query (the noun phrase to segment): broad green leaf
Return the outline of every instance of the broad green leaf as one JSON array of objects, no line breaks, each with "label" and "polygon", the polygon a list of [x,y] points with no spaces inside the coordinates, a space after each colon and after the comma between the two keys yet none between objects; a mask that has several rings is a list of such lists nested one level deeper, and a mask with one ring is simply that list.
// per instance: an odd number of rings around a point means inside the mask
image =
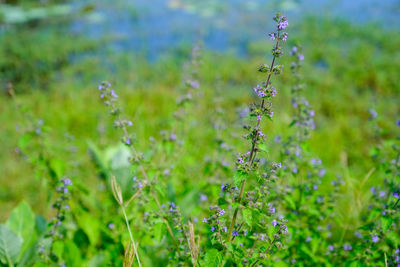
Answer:
[{"label": "broad green leaf", "polygon": [[392,224],[393,219],[390,217],[381,217],[381,224],[383,232],[385,232],[389,229]]},{"label": "broad green leaf", "polygon": [[66,262],[66,266],[82,266],[81,252],[74,242],[70,241],[66,241],[65,244],[64,249],[63,258]]},{"label": "broad green leaf", "polygon": [[19,261],[17,266],[20,267],[29,266],[33,266],[36,261],[37,261],[39,256],[38,253],[39,248],[37,243],[34,243],[33,245],[28,248]]},{"label": "broad green leaf", "polygon": [[204,259],[205,265],[205,266],[212,267],[217,267],[221,265],[222,261],[222,256],[220,252],[216,249],[210,249],[206,254]]},{"label": "broad green leaf", "polygon": [[99,238],[100,232],[100,225],[99,221],[92,217],[88,214],[87,213],[83,213],[78,216],[78,222],[81,228],[82,228],[89,238],[91,245],[96,245]]},{"label": "broad green leaf", "polygon": [[10,266],[14,265],[17,260],[19,254],[21,250],[22,242],[22,238],[14,233],[5,225],[0,225],[0,262],[3,262],[2,263]]},{"label": "broad green leaf", "polygon": [[28,242],[31,239],[35,224],[35,218],[34,214],[28,204],[24,200],[12,211],[8,220],[7,220],[6,224],[12,231],[18,235],[23,238],[24,242]]}]

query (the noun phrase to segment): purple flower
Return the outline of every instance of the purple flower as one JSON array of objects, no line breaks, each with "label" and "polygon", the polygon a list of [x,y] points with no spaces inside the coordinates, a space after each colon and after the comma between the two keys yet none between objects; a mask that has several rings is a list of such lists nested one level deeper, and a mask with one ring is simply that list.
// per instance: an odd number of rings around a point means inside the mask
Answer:
[{"label": "purple flower", "polygon": [[228,187],[224,184],[222,184],[221,187],[221,191],[225,191],[227,188]]},{"label": "purple flower", "polygon": [[307,237],[306,240],[306,242],[309,242],[313,239],[311,237]]},{"label": "purple flower", "polygon": [[126,138],[125,143],[127,144],[125,145],[130,145],[131,143],[131,142],[130,138]]},{"label": "purple flower", "polygon": [[373,109],[369,109],[369,112],[373,120],[374,119],[378,116],[378,113]]},{"label": "purple flower", "polygon": [[268,35],[271,40],[275,40],[276,38],[276,37],[275,33],[269,33]]},{"label": "purple flower", "polygon": [[397,126],[399,126],[400,128],[400,118],[397,122]]},{"label": "purple flower", "polygon": [[309,113],[310,116],[313,117],[315,116],[315,111],[313,110],[312,109]]},{"label": "purple flower", "polygon": [[114,90],[110,90],[112,91],[110,92],[112,97],[114,98],[118,98],[118,96],[115,92]]},{"label": "purple flower", "polygon": [[274,219],[272,222],[272,226],[275,227],[276,227],[277,223],[278,224],[277,220]]},{"label": "purple flower", "polygon": [[216,228],[213,226],[211,228],[211,232],[214,232]]},{"label": "purple flower", "polygon": [[262,119],[261,115],[257,115],[257,121],[261,121],[261,117]]},{"label": "purple flower", "polygon": [[287,40],[288,36],[287,32],[286,34],[285,32],[282,37],[282,41],[286,42],[285,41]]},{"label": "purple flower", "polygon": [[203,223],[207,223],[208,221],[207,217],[206,219],[205,217],[202,221]]},{"label": "purple flower", "polygon": [[64,181],[64,185],[67,186],[68,185],[72,185],[72,181],[68,178],[67,177]]},{"label": "purple flower", "polygon": [[276,211],[276,210],[271,203],[268,203],[269,211],[271,213],[275,213]]},{"label": "purple flower", "polygon": [[225,210],[223,209],[221,209],[218,213],[219,216],[221,216],[225,214]]},{"label": "purple flower", "polygon": [[375,187],[371,187],[370,190],[372,194],[376,194],[376,190]]},{"label": "purple flower", "polygon": [[380,190],[379,195],[381,198],[385,197],[386,194],[385,191],[381,191]]},{"label": "purple flower", "polygon": [[282,19],[278,24],[278,30],[282,30],[286,28],[287,26],[288,28],[288,22],[286,17],[282,17]]},{"label": "purple flower", "polygon": [[70,206],[67,204],[66,203],[64,207],[66,210],[70,209]]},{"label": "purple flower", "polygon": [[222,230],[223,232],[227,232],[227,227],[223,227]]},{"label": "purple flower", "polygon": [[239,247],[243,247],[243,244],[242,243],[238,244],[241,246]]},{"label": "purple flower", "polygon": [[319,172],[319,176],[322,177],[325,175],[326,171],[325,169],[321,169]]},{"label": "purple flower", "polygon": [[399,193],[398,192],[394,192],[393,194],[393,198],[394,197],[397,199],[399,199]]},{"label": "purple flower", "polygon": [[295,173],[299,172],[298,171],[298,169],[296,168],[292,168],[292,172]]},{"label": "purple flower", "polygon": [[192,81],[188,84],[190,84],[190,86],[196,89],[198,89],[200,86],[199,82],[195,81]]},{"label": "purple flower", "polygon": [[375,235],[375,236],[372,237],[372,241],[373,243],[377,243],[379,241],[379,237]]},{"label": "purple flower", "polygon": [[239,235],[238,230],[237,232],[236,230],[232,232],[233,237],[234,236],[238,236]]},{"label": "purple flower", "polygon": [[352,250],[352,246],[348,244],[345,244],[343,247],[344,250],[347,251]]},{"label": "purple flower", "polygon": [[291,49],[290,55],[292,55],[293,56],[296,52],[297,54],[298,48],[295,46],[293,46],[292,51]]},{"label": "purple flower", "polygon": [[[242,157],[238,157],[238,160],[237,158],[238,163],[241,163],[239,164],[244,163],[244,161]],[[222,190],[222,187],[221,188]]]},{"label": "purple flower", "polygon": [[303,54],[299,54],[301,55],[298,55],[298,59],[301,61],[303,61],[305,58]]},{"label": "purple flower", "polygon": [[200,201],[204,202],[205,201],[207,200],[207,196],[203,194],[201,194],[200,197]]},{"label": "purple flower", "polygon": [[114,229],[115,227],[116,226],[112,223],[109,223],[108,226],[109,229]]},{"label": "purple flower", "polygon": [[333,251],[334,250],[334,246],[333,245],[329,245],[328,247],[329,251]]},{"label": "purple flower", "polygon": [[363,237],[361,233],[357,231],[356,233],[355,231],[355,236],[359,238],[362,238]]}]

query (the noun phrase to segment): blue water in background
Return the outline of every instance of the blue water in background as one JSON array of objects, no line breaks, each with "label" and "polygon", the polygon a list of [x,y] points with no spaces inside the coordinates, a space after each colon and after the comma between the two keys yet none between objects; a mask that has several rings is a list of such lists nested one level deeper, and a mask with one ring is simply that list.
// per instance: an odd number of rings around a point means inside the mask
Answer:
[{"label": "blue water in background", "polygon": [[207,48],[218,51],[228,51],[242,55],[246,53],[248,43],[266,38],[265,34],[273,29],[271,18],[277,9],[289,17],[289,23],[294,25],[304,17],[311,16],[337,18],[357,24],[374,23],[382,27],[396,30],[400,30],[400,0],[273,0],[269,1],[255,0],[227,0],[223,1],[201,0],[134,0],[118,0],[110,1],[100,0],[94,2],[78,1],[75,7],[80,8],[88,4],[92,4],[93,12],[74,21],[72,25],[72,31],[93,38],[113,37],[108,47],[116,51],[131,51],[143,53],[150,59],[155,59],[164,53],[185,45],[192,45],[197,39],[201,39]]}]

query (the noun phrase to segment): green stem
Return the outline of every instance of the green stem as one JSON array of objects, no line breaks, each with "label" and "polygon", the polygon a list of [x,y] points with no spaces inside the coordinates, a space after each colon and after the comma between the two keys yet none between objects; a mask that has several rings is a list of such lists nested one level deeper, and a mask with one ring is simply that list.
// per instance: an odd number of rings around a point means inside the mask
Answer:
[{"label": "green stem", "polygon": [[141,264],[137,250],[136,244],[131,231],[129,221],[127,217],[125,209],[123,205],[121,205],[122,210],[125,220],[128,230],[130,237],[135,253],[136,257],[139,267],[143,266]]}]

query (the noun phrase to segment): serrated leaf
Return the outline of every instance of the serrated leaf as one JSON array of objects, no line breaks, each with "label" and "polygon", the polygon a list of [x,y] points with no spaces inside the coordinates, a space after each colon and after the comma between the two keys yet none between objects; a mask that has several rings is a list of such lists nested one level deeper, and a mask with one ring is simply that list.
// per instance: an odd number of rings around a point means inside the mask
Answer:
[{"label": "serrated leaf", "polygon": [[11,266],[15,265],[14,264],[17,260],[18,256],[20,253],[22,245],[22,238],[9,229],[6,225],[0,225],[0,261],[4,264]]}]

